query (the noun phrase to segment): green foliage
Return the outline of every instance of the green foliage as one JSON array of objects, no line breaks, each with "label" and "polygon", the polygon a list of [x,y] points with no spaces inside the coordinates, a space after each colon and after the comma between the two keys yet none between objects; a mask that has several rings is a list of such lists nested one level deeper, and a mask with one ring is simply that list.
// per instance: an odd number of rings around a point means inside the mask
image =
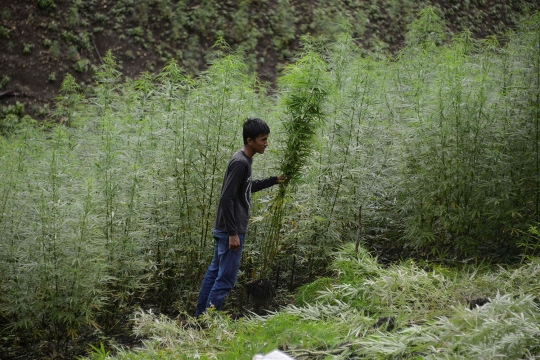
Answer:
[{"label": "green foliage", "polygon": [[470,310],[457,307],[450,316],[442,318],[435,323],[410,327],[397,334],[387,334],[381,333],[365,338],[358,343],[359,349],[358,354],[368,357],[409,357],[429,355],[431,358],[466,357],[474,356],[479,358],[492,357],[501,357],[515,359],[533,356],[539,351],[538,334],[538,307],[530,296],[522,295],[514,300],[511,295],[497,296],[481,310]]},{"label": "green foliage", "polygon": [[99,347],[93,346],[95,345],[90,344],[90,346],[93,351],[91,355],[91,359],[96,360],[104,360],[108,358],[110,353],[110,351],[106,350],[104,344],[100,343]]},{"label": "green foliage", "polygon": [[[90,327],[113,329],[141,303],[147,302],[157,311],[190,311],[212,251],[211,229],[224,168],[231,154],[241,145],[240,127],[246,117],[263,117],[272,129],[271,148],[254,162],[254,177],[264,177],[281,171],[290,177],[288,186],[254,195],[251,225],[238,284],[243,285],[259,272],[271,278],[276,287],[293,289],[312,277],[339,274],[334,283],[326,278],[301,289],[297,305],[278,315],[233,322],[220,314],[206,319],[209,329],[185,328],[159,315],[139,315],[140,334],[149,336],[148,353],[172,356],[162,345],[184,347],[192,354],[234,356],[269,350],[270,346],[287,345],[294,356],[411,356],[463,355],[466,350],[485,358],[490,345],[499,354],[518,357],[537,351],[537,313],[529,296],[538,292],[538,261],[524,257],[521,269],[503,268],[489,273],[469,268],[453,271],[430,263],[405,262],[382,266],[362,247],[355,253],[353,243],[357,238],[372,249],[385,249],[379,259],[406,257],[409,251],[428,260],[464,261],[487,257],[494,261],[535,254],[538,238],[530,228],[538,225],[540,143],[538,14],[530,18],[502,47],[493,41],[474,42],[468,32],[456,36],[450,44],[440,45],[424,29],[439,29],[430,9],[412,30],[411,45],[394,59],[359,54],[350,34],[340,34],[336,43],[312,40],[296,62],[286,68],[274,97],[254,78],[244,58],[219,41],[210,68],[195,79],[191,77],[173,60],[156,76],[147,72],[135,80],[124,79],[110,50],[95,73],[92,94],[86,98],[72,76],[64,78],[54,115],[70,126],[56,126],[44,132],[23,124],[21,104],[2,109],[2,136],[0,143],[0,315],[8,333],[34,329],[37,337],[64,346],[69,338]],[[493,304],[470,312],[483,320],[475,330],[459,320],[468,301],[488,296]],[[445,332],[455,326],[475,339],[492,330],[497,344],[475,345]],[[528,326],[497,303],[523,312]],[[297,334],[281,326],[299,322]],[[248,300],[233,303],[250,310]],[[510,338],[501,335],[507,324]],[[329,270],[329,254],[336,254]],[[446,340],[432,343],[430,336]]]},{"label": "green foliage", "polygon": [[127,30],[127,34],[131,36],[137,36],[139,37],[143,35],[143,28],[139,26],[140,27],[132,28],[134,29],[129,29]]},{"label": "green foliage", "polygon": [[[134,317],[134,329],[138,336],[148,338],[144,348],[135,352],[121,351],[114,357],[118,359],[177,358],[179,351],[187,358],[251,359],[256,353],[268,353],[278,347],[296,359],[319,358],[348,359],[357,357],[376,358],[428,358],[433,359],[466,358],[473,354],[480,358],[499,357],[517,359],[534,356],[539,350],[539,335],[538,296],[531,295],[537,287],[538,258],[512,271],[471,267],[456,269],[438,267],[431,270],[422,270],[412,262],[398,264],[386,269],[373,267],[368,276],[360,267],[356,277],[344,258],[374,262],[363,248],[357,256],[352,244],[341,249],[333,266],[336,270],[343,269],[343,273],[322,289],[317,298],[301,306],[289,305],[276,312],[263,317],[255,316],[234,321],[220,313],[212,311],[198,320],[187,316],[183,322],[139,310]],[[480,298],[485,300],[483,305],[472,306],[473,301]],[[363,296],[364,302],[351,301],[358,296]],[[521,283],[526,277],[530,282]],[[502,289],[496,284],[505,284]]]},{"label": "green foliage", "polygon": [[[480,47],[466,34],[456,38],[453,45],[440,51],[431,51],[428,56],[408,54],[413,77],[406,79],[400,75],[400,82],[414,84],[407,96],[409,100],[410,118],[418,135],[408,139],[406,184],[402,197],[411,210],[407,217],[406,241],[440,252],[449,251],[448,256],[454,257],[458,254],[474,254],[497,247],[501,249],[501,256],[515,256],[516,242],[528,227],[524,224],[536,218],[536,182],[532,180],[536,171],[536,125],[534,110],[527,114],[513,107],[525,99],[535,100],[537,92],[538,54],[525,49],[534,49],[535,36],[526,35],[520,39],[529,39],[529,45],[512,43],[502,50],[500,60],[494,60],[491,46]],[[522,129],[529,128],[526,132],[519,131],[511,135],[507,132],[514,109],[518,111],[512,123],[519,122]],[[522,70],[510,69],[507,61],[526,62],[529,75],[518,75]],[[522,90],[508,93],[505,89],[510,78],[513,84]],[[428,68],[432,70],[433,61],[442,65],[427,76]],[[517,179],[514,174],[530,185],[522,187],[515,182]],[[530,150],[529,155],[522,154],[523,145]],[[479,65],[471,67],[472,58]]]},{"label": "green foliage", "polygon": [[351,252],[351,247],[349,246],[346,248],[335,253],[333,264],[334,270],[344,281],[352,281],[358,279],[364,281],[371,276],[376,274],[381,270],[381,266],[377,262],[364,248],[360,248],[358,253]]},{"label": "green foliage", "polygon": [[[74,116],[83,98],[80,87],[72,76],[68,73],[61,84],[60,91],[61,95],[56,98],[55,115],[60,119],[62,123],[69,124],[73,124]],[[52,76],[56,76],[53,72]]]},{"label": "green foliage", "polygon": [[269,10],[269,18],[271,25],[273,23],[271,35],[273,35],[272,42],[275,48],[282,50],[287,48],[287,47],[296,37],[296,23],[297,21],[294,15],[293,6],[288,0],[279,0],[275,2],[275,9]]},{"label": "green foliage", "polygon": [[16,104],[3,106],[0,111],[0,135],[4,136],[8,136],[27,126],[30,126],[34,124],[34,120],[30,117],[24,114],[24,104],[17,101]]},{"label": "green foliage", "polygon": [[445,39],[445,32],[444,23],[433,7],[429,6],[418,13],[418,19],[414,21],[410,24],[406,38],[407,44],[412,47],[418,46],[424,49],[428,50],[432,47],[442,45]]},{"label": "green foliage", "polygon": [[53,31],[58,31],[59,23],[54,20],[52,20],[48,26],[49,29]]},{"label": "green foliage", "polygon": [[9,33],[10,33],[9,29],[5,28],[4,26],[0,26],[0,38],[9,38]]},{"label": "green foliage", "polygon": [[73,67],[76,71],[81,73],[85,72],[89,70],[90,62],[88,59],[79,59],[73,66]]},{"label": "green foliage", "polygon": [[536,256],[540,249],[540,233],[538,230],[537,226],[531,226],[527,232],[531,235],[525,238],[517,245],[523,250],[521,250],[524,256]]},{"label": "green foliage", "polygon": [[1,89],[5,88],[10,81],[10,78],[9,77],[4,75],[0,81],[0,89]]},{"label": "green foliage", "polygon": [[92,49],[91,45],[91,41],[90,34],[86,31],[81,31],[79,34],[78,40],[78,44],[79,44],[81,48],[88,50]]},{"label": "green foliage", "polygon": [[55,60],[59,58],[60,52],[58,41],[54,40],[51,45],[49,51],[51,58]]},{"label": "green foliage", "polygon": [[104,23],[108,20],[107,15],[100,13],[96,13],[94,18],[97,22]]},{"label": "green foliage", "polygon": [[66,43],[70,44],[75,45],[78,43],[78,38],[76,34],[72,31],[68,30],[62,30],[62,37]]},{"label": "green foliage", "polygon": [[322,105],[324,99],[328,92],[328,85],[325,76],[326,65],[318,55],[312,52],[308,52],[294,64],[285,69],[285,74],[280,79],[285,94],[282,99],[286,112],[289,116],[288,121],[284,122],[284,128],[288,135],[284,156],[280,170],[289,177],[289,184],[294,185],[301,175],[300,169],[304,166],[313,149],[314,137],[323,118]]},{"label": "green foliage", "polygon": [[[40,154],[34,154],[34,146],[7,147],[12,159],[5,161],[2,175],[3,180],[2,217],[2,263],[4,278],[2,286],[2,312],[10,322],[10,328],[16,332],[44,327],[49,330],[43,335],[60,349],[66,345],[66,341],[82,327],[94,324],[96,310],[100,308],[102,297],[100,289],[102,280],[100,245],[94,241],[94,223],[93,186],[84,175],[69,169],[74,163],[69,150],[72,146],[71,139],[65,128],[57,127],[48,134],[48,138],[26,126],[13,141],[18,142],[28,137],[45,150]],[[28,173],[28,168],[16,163],[21,157],[34,156],[32,176],[38,176],[25,185],[33,189],[40,182],[39,189],[21,203],[12,197],[22,189],[15,178]],[[65,214],[74,192],[81,190],[87,193],[81,200],[80,212],[68,221]],[[24,233],[17,234],[21,228],[21,221],[11,222],[15,218],[6,217],[6,205],[13,216],[24,215],[27,229],[40,234],[31,242],[26,240]],[[69,170],[71,179],[81,180],[76,186],[63,176]],[[28,203],[34,203],[35,207],[29,208]],[[25,268],[27,262],[33,265]]]},{"label": "green foliage", "polygon": [[281,84],[284,95],[281,99],[288,117],[283,125],[287,135],[283,157],[280,168],[282,174],[287,176],[287,182],[279,185],[279,190],[272,203],[270,210],[271,216],[266,233],[268,238],[261,252],[262,260],[261,276],[266,276],[278,251],[286,198],[288,186],[296,186],[302,174],[301,168],[306,165],[307,160],[313,150],[314,139],[318,128],[324,118],[322,104],[328,92],[329,83],[326,74],[326,65],[319,55],[313,51],[309,51],[294,64],[285,69],[285,74],[281,78]]},{"label": "green foliage", "polygon": [[25,43],[23,46],[23,54],[27,55],[31,53],[32,49],[34,46],[33,44],[29,43]]},{"label": "green foliage", "polygon": [[38,6],[40,9],[52,11],[53,10],[56,8],[56,4],[55,4],[54,0],[38,0],[37,2]]},{"label": "green foliage", "polygon": [[70,60],[75,61],[80,57],[78,56],[80,56],[76,46],[73,45],[68,48],[67,54]]},{"label": "green foliage", "polygon": [[320,291],[327,290],[333,282],[333,278],[322,277],[313,282],[302,286],[297,290],[297,294],[295,300],[296,305],[303,306],[314,303],[317,296]]},{"label": "green foliage", "polygon": [[64,15],[66,22],[69,27],[73,28],[80,25],[79,24],[80,20],[79,21],[80,16],[79,11],[79,6],[80,5],[75,2],[73,6],[69,8],[65,14]]}]

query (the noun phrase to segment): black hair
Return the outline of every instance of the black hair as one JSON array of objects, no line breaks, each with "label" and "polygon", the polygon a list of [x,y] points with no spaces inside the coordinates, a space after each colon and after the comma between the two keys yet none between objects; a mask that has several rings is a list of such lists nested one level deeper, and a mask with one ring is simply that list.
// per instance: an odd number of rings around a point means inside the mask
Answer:
[{"label": "black hair", "polygon": [[243,135],[244,145],[247,144],[247,139],[250,138],[254,140],[261,135],[270,135],[270,129],[268,125],[262,120],[258,118],[247,118],[244,123],[243,128]]}]

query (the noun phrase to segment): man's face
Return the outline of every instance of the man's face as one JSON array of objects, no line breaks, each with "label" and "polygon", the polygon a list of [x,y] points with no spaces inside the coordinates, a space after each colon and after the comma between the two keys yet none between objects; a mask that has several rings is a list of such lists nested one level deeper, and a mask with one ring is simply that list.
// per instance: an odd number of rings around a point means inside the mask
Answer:
[{"label": "man's face", "polygon": [[263,154],[265,150],[268,145],[268,139],[269,135],[268,134],[264,135],[265,134],[257,136],[255,140],[253,140],[250,138],[248,138],[248,143],[256,153]]}]

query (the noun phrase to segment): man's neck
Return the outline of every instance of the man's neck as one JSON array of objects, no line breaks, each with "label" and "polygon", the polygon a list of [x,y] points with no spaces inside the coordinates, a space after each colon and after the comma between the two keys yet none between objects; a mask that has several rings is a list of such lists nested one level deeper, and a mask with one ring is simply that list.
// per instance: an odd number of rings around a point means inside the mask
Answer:
[{"label": "man's neck", "polygon": [[242,149],[241,149],[244,154],[251,159],[252,159],[255,154],[255,151],[250,147],[246,145],[244,145]]}]

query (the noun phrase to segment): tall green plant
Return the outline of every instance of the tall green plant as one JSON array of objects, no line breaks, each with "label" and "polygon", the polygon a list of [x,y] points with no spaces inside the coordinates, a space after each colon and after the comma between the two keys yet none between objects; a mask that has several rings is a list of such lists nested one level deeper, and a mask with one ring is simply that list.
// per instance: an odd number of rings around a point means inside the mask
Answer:
[{"label": "tall green plant", "polygon": [[83,97],[81,94],[81,87],[77,84],[75,79],[68,73],[62,83],[60,90],[61,95],[56,98],[55,115],[59,117],[61,122],[69,124],[72,123],[74,116],[75,112],[83,99]]},{"label": "tall green plant", "polygon": [[28,158],[32,156],[35,143],[29,143],[29,139],[35,138],[35,129],[27,128],[20,135],[9,139],[2,137],[0,142],[0,190],[0,270],[3,279],[0,285],[0,316],[12,331],[31,328],[35,323],[35,316],[29,316],[25,310],[33,301],[33,294],[28,291],[28,278],[24,276],[27,272],[21,272],[22,264],[26,263],[29,256],[28,251],[28,246],[21,246],[24,242],[24,227],[27,202],[21,200],[19,195],[27,186],[21,179],[29,177]]},{"label": "tall green plant", "polygon": [[[8,248],[7,257],[0,256],[8,261],[9,266],[4,274],[7,287],[2,309],[10,320],[9,327],[14,331],[33,329],[37,338],[53,341],[56,351],[64,350],[70,337],[74,337],[81,328],[94,324],[101,307],[103,273],[100,268],[101,247],[95,242],[92,200],[93,188],[88,189],[87,197],[78,198],[75,194],[83,193],[84,186],[80,183],[83,173],[78,170],[75,145],[71,130],[63,127],[56,127],[46,135],[33,132],[33,146],[19,148],[26,151],[26,160],[32,161],[33,167],[24,171],[25,187],[18,190],[19,194],[26,193],[26,202],[13,207],[14,214],[24,220],[18,224],[11,219],[11,225],[2,229],[7,231],[14,226],[18,227],[16,232],[1,232],[8,237],[1,242]],[[16,248],[7,245],[17,240]],[[20,171],[14,174],[22,175]]]},{"label": "tall green plant", "polygon": [[318,126],[324,118],[323,109],[323,102],[328,93],[329,83],[328,85],[326,64],[315,51],[308,51],[294,64],[286,68],[285,75],[280,78],[280,83],[284,92],[281,100],[286,109],[287,117],[283,125],[287,135],[283,158],[280,169],[282,173],[287,175],[288,179],[286,183],[281,183],[277,194],[272,201],[268,229],[266,233],[267,239],[262,250],[262,265],[260,271],[261,276],[267,276],[279,246],[283,218],[286,207],[286,197],[289,188],[297,186],[302,175],[302,169],[313,149]]},{"label": "tall green plant", "polygon": [[[99,187],[96,206],[99,210],[99,218],[102,235],[101,240],[106,252],[105,260],[107,280],[103,285],[108,298],[106,309],[102,311],[100,319],[107,330],[116,327],[120,317],[125,313],[136,295],[140,295],[145,285],[143,279],[145,264],[140,254],[143,245],[141,223],[137,222],[140,190],[138,183],[142,170],[142,144],[149,146],[155,140],[147,135],[152,120],[148,121],[145,116],[147,109],[129,103],[132,99],[129,86],[122,87],[118,84],[119,76],[115,59],[109,51],[96,75],[98,83],[95,89],[97,118],[93,123],[92,144],[86,144],[97,148],[90,153],[94,159],[92,173]],[[148,78],[143,76],[140,80],[132,84],[137,91],[136,100],[139,95],[145,102],[152,88],[148,83]],[[118,99],[126,99],[126,103]]]},{"label": "tall green plant", "polygon": [[[337,42],[328,49],[329,76],[334,86],[329,90],[327,105],[327,116],[328,120],[319,127],[317,137],[321,140],[318,144],[317,159],[313,159],[312,163],[316,169],[316,187],[311,191],[318,204],[310,207],[311,214],[305,219],[307,229],[301,235],[310,241],[301,241],[299,251],[305,259],[310,280],[314,274],[317,264],[324,263],[328,252],[341,241],[345,239],[340,233],[342,222],[340,217],[335,214],[336,209],[340,209],[339,203],[345,180],[349,173],[350,165],[348,159],[355,147],[351,146],[352,140],[357,137],[358,129],[358,101],[364,100],[358,90],[363,84],[361,79],[364,68],[359,67],[352,69],[350,64],[355,56],[353,41],[349,34],[343,33]],[[357,90],[348,93],[352,81]],[[292,272],[295,267],[291,266]]]},{"label": "tall green plant", "polygon": [[[191,180],[189,173],[192,166],[190,162],[193,157],[193,149],[190,145],[189,113],[192,100],[189,95],[194,88],[196,82],[187,77],[176,61],[171,60],[158,76],[159,84],[154,101],[161,104],[157,112],[162,114],[162,124],[167,129],[169,137],[166,142],[172,148],[165,161],[172,170],[171,199],[168,212],[173,212],[171,219],[164,219],[162,212],[157,212],[162,221],[162,225],[155,233],[154,245],[148,247],[154,255],[150,260],[157,271],[153,271],[152,275],[149,280],[155,294],[160,294],[161,304],[169,304],[179,297],[179,293],[190,287],[189,283],[179,281],[186,267],[196,262],[193,258],[193,251],[187,245],[195,241],[196,237],[195,229],[192,225],[194,217],[194,201],[189,187]],[[162,206],[158,203],[157,208]]]}]

